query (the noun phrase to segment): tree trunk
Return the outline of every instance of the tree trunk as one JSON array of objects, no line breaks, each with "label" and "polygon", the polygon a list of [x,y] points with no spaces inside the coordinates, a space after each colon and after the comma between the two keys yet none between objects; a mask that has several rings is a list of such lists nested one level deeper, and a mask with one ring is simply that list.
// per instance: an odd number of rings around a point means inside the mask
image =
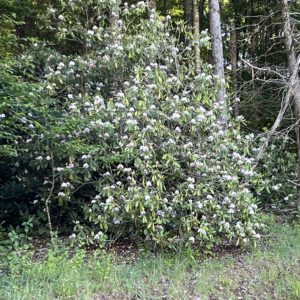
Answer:
[{"label": "tree trunk", "polygon": [[183,4],[184,10],[184,19],[187,24],[192,25],[193,20],[193,16],[192,13],[193,9],[192,0],[184,0]]},{"label": "tree trunk", "polygon": [[168,15],[168,0],[164,0],[163,3],[163,15],[166,16]]},{"label": "tree trunk", "polygon": [[205,0],[200,0],[199,10],[200,18],[200,33],[203,29],[204,30],[205,9]]},{"label": "tree trunk", "polygon": [[214,71],[216,76],[217,74],[221,81],[221,87],[218,89],[216,101],[223,107],[219,120],[225,128],[227,124],[227,108],[226,101],[225,97],[226,97],[225,83],[224,64],[224,60],[222,39],[221,24],[220,11],[219,0],[209,0],[210,18],[210,30],[212,42],[212,52],[214,63]]},{"label": "tree trunk", "polygon": [[233,98],[233,103],[234,117],[237,118],[239,114],[238,97],[238,91],[237,72],[237,37],[235,24],[235,20],[233,20],[231,24],[230,39],[230,50],[231,56],[232,76]]},{"label": "tree trunk", "polygon": [[[285,45],[288,61],[288,65],[290,76],[291,76],[296,66],[296,61],[297,61],[295,48],[294,47],[290,17],[289,12],[289,0],[282,0],[283,7],[282,10],[283,19],[284,23]],[[293,99],[293,103],[294,113],[296,121],[295,128],[297,145],[298,163],[298,186],[297,184],[298,191],[297,202],[296,202],[298,210],[300,210],[300,135],[299,137],[300,131],[300,87],[299,76],[297,72],[295,85],[293,89],[293,93],[292,95]]]},{"label": "tree trunk", "polygon": [[119,35],[118,34],[119,30],[118,31],[118,26],[117,22],[119,18],[119,10],[118,6],[119,4],[118,2],[113,4],[112,5],[110,8],[109,15],[110,29],[112,37],[114,38]]},{"label": "tree trunk", "polygon": [[200,38],[200,28],[199,9],[199,5],[198,0],[193,0],[193,21],[194,33],[194,37],[196,41],[194,48],[195,54],[195,61],[196,73],[200,73],[201,68],[200,53],[200,44],[199,46]]},{"label": "tree trunk", "polygon": [[148,13],[149,18],[151,14],[151,12],[156,10],[156,0],[147,0],[147,1],[148,10],[147,8]]}]

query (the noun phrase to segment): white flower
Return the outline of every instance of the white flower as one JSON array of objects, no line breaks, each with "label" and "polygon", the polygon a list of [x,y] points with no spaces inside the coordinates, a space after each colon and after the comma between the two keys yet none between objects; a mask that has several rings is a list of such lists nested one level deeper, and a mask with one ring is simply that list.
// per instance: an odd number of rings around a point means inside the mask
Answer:
[{"label": "white flower", "polygon": [[140,147],[140,150],[144,152],[148,152],[149,151],[149,147],[144,145]]},{"label": "white flower", "polygon": [[94,104],[96,105],[100,104],[104,104],[104,102],[102,98],[99,96],[97,94],[94,98]]},{"label": "white flower", "polygon": [[172,120],[176,120],[180,119],[181,116],[180,115],[178,112],[174,112],[171,117]]},{"label": "white flower", "polygon": [[40,161],[44,159],[43,158],[42,156],[38,156],[37,158],[36,156],[36,160]]},{"label": "white flower", "polygon": [[114,217],[113,222],[116,226],[117,225],[121,223],[121,221],[119,219],[115,218]]},{"label": "white flower", "polygon": [[70,110],[77,110],[77,105],[74,103],[72,103],[69,107]]},{"label": "white flower", "polygon": [[195,241],[195,239],[192,235],[189,239],[190,244],[191,243],[194,243]]},{"label": "white flower", "polygon": [[91,35],[90,36],[94,35],[94,31],[92,30],[88,30],[87,33],[87,35]]},{"label": "white flower", "polygon": [[83,166],[83,168],[88,169],[89,168],[89,164],[87,163],[86,162]]},{"label": "white flower", "polygon": [[271,188],[275,191],[278,191],[280,189],[280,185],[278,184],[279,185],[275,185]]},{"label": "white flower", "polygon": [[197,203],[196,201],[196,205],[198,209],[202,209],[203,208],[203,204],[198,201]]},{"label": "white flower", "polygon": [[200,115],[197,115],[196,119],[199,123],[200,122],[204,120],[205,120],[205,116],[202,114],[198,114]]},{"label": "white flower", "polygon": [[76,234],[74,233],[70,235],[69,238],[71,239],[75,239],[76,238]]},{"label": "white flower", "polygon": [[255,235],[254,233],[254,238],[259,239],[261,238],[261,235],[257,233]]},{"label": "white flower", "polygon": [[95,240],[99,240],[100,237],[104,235],[103,234],[100,230],[94,237]]},{"label": "white flower", "polygon": [[62,188],[68,188],[72,186],[70,183],[71,182],[63,182],[61,185]]},{"label": "white flower", "polygon": [[125,96],[123,92],[119,92],[117,95],[118,98],[123,98]]},{"label": "white flower", "polygon": [[106,199],[106,204],[108,205],[113,202],[113,198],[114,197],[110,196]]},{"label": "white flower", "polygon": [[206,234],[207,234],[205,229],[201,228],[199,228],[198,231],[198,233],[203,234],[201,235],[206,236]]},{"label": "white flower", "polygon": [[133,119],[128,119],[126,122],[127,125],[137,125],[137,120]]},{"label": "white flower", "polygon": [[65,197],[65,193],[63,192],[59,192],[58,195],[58,197]]},{"label": "white flower", "polygon": [[252,207],[249,207],[248,210],[249,214],[252,215],[254,214],[254,211]]},{"label": "white flower", "polygon": [[0,119],[6,118],[4,117],[7,116],[3,113],[4,114],[0,114]]},{"label": "white flower", "polygon": [[236,159],[240,159],[241,157],[241,155],[239,153],[235,152],[233,152],[232,155],[232,157]]},{"label": "white flower", "polygon": [[195,179],[191,177],[189,177],[188,176],[187,181],[191,183],[195,183]]},{"label": "white flower", "polygon": [[65,66],[63,62],[60,62],[58,65],[57,69],[60,70],[64,68]]},{"label": "white flower", "polygon": [[118,170],[123,170],[124,168],[125,167],[121,164],[120,163],[117,167]]}]

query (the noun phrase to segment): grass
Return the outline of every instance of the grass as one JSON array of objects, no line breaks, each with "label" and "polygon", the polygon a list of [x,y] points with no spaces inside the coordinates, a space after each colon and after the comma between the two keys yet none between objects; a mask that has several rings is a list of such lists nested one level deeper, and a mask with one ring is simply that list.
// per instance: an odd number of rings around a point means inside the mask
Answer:
[{"label": "grass", "polygon": [[113,255],[96,253],[87,257],[85,252],[79,250],[71,259],[67,251],[57,250],[50,250],[44,260],[32,260],[30,256],[20,256],[15,253],[10,256],[10,272],[0,277],[0,299],[7,300],[32,299],[36,300],[71,299],[89,300],[134,299],[225,299],[280,299],[287,300],[300,299],[300,226],[294,227],[286,224],[277,226],[273,229],[268,243],[264,242],[250,253],[226,255],[201,261],[195,259],[187,253],[172,255],[145,256],[132,263],[121,263],[116,261]]}]

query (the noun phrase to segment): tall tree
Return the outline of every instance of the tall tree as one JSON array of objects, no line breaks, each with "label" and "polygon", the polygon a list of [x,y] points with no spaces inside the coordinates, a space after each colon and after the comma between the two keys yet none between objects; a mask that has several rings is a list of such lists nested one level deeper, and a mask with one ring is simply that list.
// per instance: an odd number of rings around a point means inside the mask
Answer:
[{"label": "tall tree", "polygon": [[162,12],[165,17],[168,13],[168,0],[163,0],[163,5]]},{"label": "tall tree", "polygon": [[193,19],[194,35],[196,42],[194,47],[195,53],[195,60],[196,72],[199,73],[201,68],[200,53],[200,48],[199,44],[200,38],[200,28],[199,9],[199,4],[198,0],[193,0]]},{"label": "tall tree", "polygon": [[151,13],[151,11],[156,10],[156,0],[147,0],[148,12],[149,17]]},{"label": "tall tree", "polygon": [[[289,0],[282,0],[282,13],[284,25],[285,44],[285,48],[287,53],[288,62],[288,66],[290,77],[294,72],[295,68],[297,68],[297,59],[294,40],[289,10]],[[298,72],[297,71],[296,78],[290,84],[294,85],[291,88],[292,92],[293,106],[294,110],[294,114],[296,121],[295,127],[296,135],[297,148],[298,160],[298,182],[297,184],[298,190],[297,207],[300,211],[300,84]]]},{"label": "tall tree", "polygon": [[190,25],[191,25],[193,20],[193,16],[192,11],[193,13],[193,7],[192,0],[184,0],[183,2],[184,14],[184,18],[185,22],[189,24]]},{"label": "tall tree", "polygon": [[237,58],[238,60],[237,53],[237,37],[235,24],[234,19],[231,23],[230,40],[230,51],[231,57],[232,77],[232,85],[234,102],[233,103],[234,116],[235,118],[239,115],[238,98],[238,87],[237,66]]},{"label": "tall tree", "polygon": [[206,0],[200,0],[199,8],[200,20],[200,31],[204,30],[204,26],[205,22],[204,23],[205,17],[205,12]]},{"label": "tall tree", "polygon": [[225,84],[224,60],[223,48],[221,26],[220,9],[219,0],[209,0],[210,18],[210,30],[212,42],[212,52],[214,63],[214,73],[219,77],[222,84],[218,90],[216,102],[223,106],[222,114],[220,116],[220,120],[224,126],[226,126],[227,120],[227,108],[225,96],[226,92],[224,84]]}]

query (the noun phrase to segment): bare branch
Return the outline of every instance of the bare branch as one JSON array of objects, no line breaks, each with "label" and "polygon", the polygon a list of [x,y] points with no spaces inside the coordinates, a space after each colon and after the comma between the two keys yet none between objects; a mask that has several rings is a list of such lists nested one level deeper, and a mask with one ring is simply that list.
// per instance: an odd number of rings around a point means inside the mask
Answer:
[{"label": "bare branch", "polygon": [[292,97],[295,92],[294,90],[297,83],[299,66],[300,62],[300,55],[299,55],[296,62],[293,72],[293,73],[288,84],[288,92],[283,102],[282,103],[281,108],[273,125],[266,138],[266,139],[259,152],[256,159],[256,163],[254,167],[255,168],[262,157],[266,149],[267,148],[272,137],[280,125],[284,115],[290,103]]},{"label": "bare branch", "polygon": [[285,76],[284,76],[278,72],[274,70],[269,67],[258,67],[241,58],[241,61],[245,64],[252,68],[253,69],[257,70],[261,72],[270,73],[268,74],[273,74],[279,77],[287,84],[288,82],[286,80]]}]

